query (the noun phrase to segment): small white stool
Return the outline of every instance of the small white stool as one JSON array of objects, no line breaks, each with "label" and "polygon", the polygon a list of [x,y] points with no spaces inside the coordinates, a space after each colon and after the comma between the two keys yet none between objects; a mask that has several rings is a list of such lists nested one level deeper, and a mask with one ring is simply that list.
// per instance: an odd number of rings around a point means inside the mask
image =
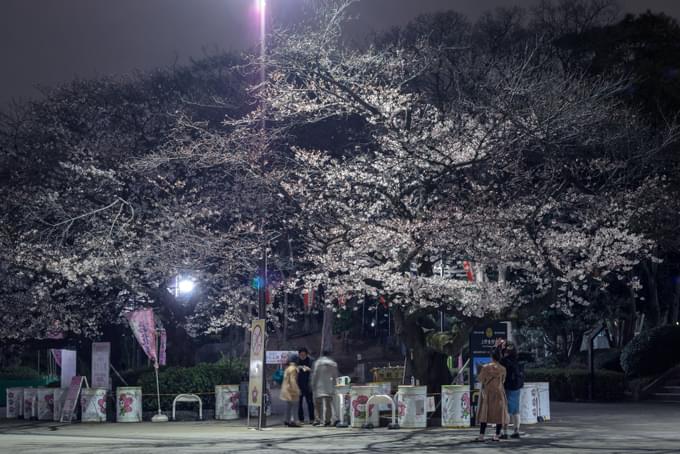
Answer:
[{"label": "small white stool", "polygon": [[199,406],[199,420],[203,420],[202,413],[202,401],[200,397],[194,394],[178,394],[173,401],[172,412],[172,419],[176,421],[176,402],[198,402]]}]

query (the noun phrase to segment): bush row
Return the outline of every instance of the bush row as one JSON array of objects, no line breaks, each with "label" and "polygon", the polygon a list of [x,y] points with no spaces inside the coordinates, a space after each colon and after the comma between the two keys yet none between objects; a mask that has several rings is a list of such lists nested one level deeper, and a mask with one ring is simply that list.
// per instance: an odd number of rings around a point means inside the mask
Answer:
[{"label": "bush row", "polygon": [[[526,369],[525,374],[525,382],[550,382],[550,399],[557,401],[575,401],[588,399],[589,371],[585,369]],[[618,372],[599,370],[595,372],[595,379],[593,393],[593,399],[602,401],[617,400],[623,399],[625,387],[623,374]]]},{"label": "bush row", "polygon": [[667,325],[650,329],[643,332],[628,343],[623,350],[621,356],[621,366],[628,377],[642,377],[661,373],[680,363],[680,327],[676,325]]},{"label": "bush row", "polygon": [[[197,393],[202,399],[204,409],[214,409],[215,399],[214,394],[199,394],[203,393],[214,393],[215,385],[232,384],[239,384],[245,369],[243,363],[236,361],[224,361],[220,363],[210,364],[204,363],[191,367],[168,367],[159,369],[159,386],[161,395],[161,408],[166,411],[171,410],[173,400],[176,395],[182,393]],[[152,370],[140,375],[137,385],[142,387],[144,410],[157,410],[155,374]]]}]

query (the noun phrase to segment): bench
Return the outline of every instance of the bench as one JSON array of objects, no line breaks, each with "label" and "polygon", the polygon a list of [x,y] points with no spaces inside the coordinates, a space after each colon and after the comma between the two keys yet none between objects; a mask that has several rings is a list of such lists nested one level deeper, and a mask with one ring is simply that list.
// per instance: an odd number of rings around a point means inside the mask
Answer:
[{"label": "bench", "polygon": [[203,420],[202,411],[202,401],[200,397],[195,394],[178,394],[173,401],[172,410],[172,419],[176,421],[176,402],[197,402],[199,405],[199,420]]}]

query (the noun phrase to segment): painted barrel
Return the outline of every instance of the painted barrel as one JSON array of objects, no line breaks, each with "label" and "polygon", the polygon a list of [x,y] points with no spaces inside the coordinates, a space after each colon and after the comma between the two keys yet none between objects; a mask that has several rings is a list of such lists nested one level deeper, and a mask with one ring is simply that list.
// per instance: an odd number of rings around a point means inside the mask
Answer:
[{"label": "painted barrel", "polygon": [[538,421],[538,389],[535,383],[525,383],[520,392],[520,416],[522,424],[536,424]]},{"label": "painted barrel", "polygon": [[37,416],[37,388],[23,388],[23,415],[25,420],[36,418]]},{"label": "painted barrel", "polygon": [[405,428],[425,428],[427,424],[426,402],[427,398],[427,386],[422,386],[400,385],[396,396],[398,420],[400,427]]},{"label": "painted barrel", "polygon": [[442,427],[455,428],[463,428],[470,427],[471,405],[469,385],[443,385],[441,393],[441,404],[442,412],[441,421]]},{"label": "painted barrel", "polygon": [[60,421],[63,408],[64,401],[67,394],[68,388],[53,388],[53,421]]},{"label": "painted barrel", "polygon": [[371,396],[376,394],[376,386],[365,385],[363,386],[352,386],[350,390],[350,423],[351,427],[361,427],[368,422],[368,414],[367,401]]},{"label": "painted barrel", "polygon": [[548,421],[551,419],[550,410],[550,403],[549,382],[537,382],[538,396],[538,414],[539,418],[543,421]]},{"label": "painted barrel", "polygon": [[116,422],[142,422],[142,387],[118,387],[116,390]]},{"label": "painted barrel", "polygon": [[215,385],[215,418],[218,420],[233,420],[239,418],[240,386],[238,383],[233,385]]},{"label": "painted barrel", "polygon": [[38,420],[45,420],[52,421],[54,414],[54,388],[37,388],[37,416]]},{"label": "painted barrel", "polygon": [[23,388],[14,387],[12,388],[6,388],[6,418],[18,418],[23,415]]},{"label": "painted barrel", "polygon": [[80,406],[81,404],[81,422],[106,422],[107,392],[107,388],[85,388],[81,390]]},{"label": "painted barrel", "polygon": [[[350,405],[351,398],[350,393],[351,385],[336,385],[336,393],[334,397],[335,401],[333,410],[338,413],[334,416],[334,420],[341,421],[346,424],[349,424],[350,420],[350,413],[351,403]],[[340,417],[340,413],[342,413],[342,418]]]}]

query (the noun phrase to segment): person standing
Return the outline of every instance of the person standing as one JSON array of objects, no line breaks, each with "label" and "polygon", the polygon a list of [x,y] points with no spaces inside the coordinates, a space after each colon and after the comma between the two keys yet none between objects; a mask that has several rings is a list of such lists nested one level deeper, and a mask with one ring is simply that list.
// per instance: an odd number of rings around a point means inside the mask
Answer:
[{"label": "person standing", "polygon": [[[515,439],[520,439],[520,393],[524,383],[524,375],[518,359],[518,353],[516,347],[513,343],[501,341],[499,349],[502,353],[502,357],[500,363],[506,370],[506,379],[504,384],[508,405],[509,422],[513,424],[513,432],[509,437]],[[508,423],[503,428],[503,434],[500,439],[508,439],[507,433]]]},{"label": "person standing", "polygon": [[294,411],[296,402],[298,402],[300,398],[300,390],[298,384],[298,366],[297,364],[298,358],[293,356],[289,360],[288,366],[285,370],[281,388],[280,398],[286,402],[286,409],[285,413],[284,424],[289,427],[301,427],[296,421]]},{"label": "person standing", "polygon": [[313,425],[318,426],[323,423],[327,427],[331,425],[334,412],[333,406],[336,382],[338,375],[338,370],[337,363],[330,358],[328,351],[323,351],[321,357],[317,359],[314,363],[311,379],[311,386],[315,402],[316,417]]},{"label": "person standing", "polygon": [[492,423],[496,425],[496,434],[493,438],[493,441],[499,441],[502,427],[507,424],[508,419],[507,408],[507,401],[504,388],[504,383],[506,375],[506,370],[500,363],[501,355],[497,348],[492,353],[492,361],[482,367],[478,375],[478,379],[482,386],[480,394],[480,401],[477,413],[477,420],[480,424],[480,435],[473,441],[484,442],[484,438],[487,424]]},{"label": "person standing", "polygon": [[309,422],[311,423],[314,418],[314,405],[310,379],[313,363],[313,362],[306,347],[301,347],[298,351],[298,383],[300,391],[298,410],[298,416],[301,423],[305,422],[304,413],[304,408],[303,401],[306,400],[307,404]]}]

